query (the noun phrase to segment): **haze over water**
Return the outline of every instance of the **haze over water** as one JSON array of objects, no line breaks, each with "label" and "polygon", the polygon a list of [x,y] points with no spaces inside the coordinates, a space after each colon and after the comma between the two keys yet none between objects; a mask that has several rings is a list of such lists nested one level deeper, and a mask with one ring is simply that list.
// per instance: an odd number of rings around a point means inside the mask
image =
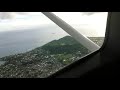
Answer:
[{"label": "haze over water", "polygon": [[35,29],[31,30],[33,29],[29,30],[31,29],[27,30],[16,31],[2,32],[0,34],[0,57],[1,57],[14,54],[19,53],[25,52],[33,49],[37,47],[39,47],[53,40],[61,38],[69,34],[67,34],[67,33],[62,30],[50,29],[45,29],[44,31],[44,28],[40,28],[43,30],[37,29]]},{"label": "haze over water", "polygon": [[[2,57],[20,53],[29,51],[33,49],[41,46],[53,40],[61,38],[67,35],[68,35],[65,31],[60,28],[51,21],[49,19],[39,12],[38,13],[30,12],[28,14],[24,13],[23,12],[21,16],[20,13],[11,13],[7,12],[7,13],[0,12],[0,16],[1,20],[0,25],[0,58]],[[60,13],[56,14],[59,16],[59,14],[61,18],[71,25],[73,24],[71,23],[78,23],[77,25],[73,25],[73,27],[83,34],[90,37],[104,37],[104,30],[105,24],[106,14],[104,13],[99,13],[101,14],[96,13],[90,14],[92,13],[86,13],[86,17],[84,14],[80,13],[76,13],[72,14],[72,12],[68,13],[63,13],[65,14]],[[104,19],[99,18],[97,18],[101,16]],[[65,17],[63,16],[61,15],[65,15]],[[96,22],[97,20],[97,24]],[[92,22],[92,26],[91,24]],[[5,20],[2,20],[3,19]],[[104,26],[101,26],[102,25]],[[36,28],[33,28],[34,27]]]}]

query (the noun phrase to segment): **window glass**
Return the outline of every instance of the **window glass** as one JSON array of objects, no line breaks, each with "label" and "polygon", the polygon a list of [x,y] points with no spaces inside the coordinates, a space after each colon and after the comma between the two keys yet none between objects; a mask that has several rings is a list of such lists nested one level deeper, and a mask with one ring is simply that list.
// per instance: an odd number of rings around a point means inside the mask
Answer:
[{"label": "window glass", "polygon": [[77,30],[77,31],[86,36],[100,46],[102,46],[104,40],[105,34],[106,25],[107,19],[107,14],[109,13],[105,12],[53,12],[55,15],[59,17],[70,25]]},{"label": "window glass", "polygon": [[[78,60],[84,56],[90,53],[91,51],[89,50],[83,45],[79,43],[71,36],[53,22],[40,12],[0,12],[0,78],[44,78],[50,75]],[[104,39],[105,29],[107,17],[107,13],[98,13],[68,12],[53,12],[53,13],[61,18],[81,33],[85,35],[100,46],[101,46]]]}]

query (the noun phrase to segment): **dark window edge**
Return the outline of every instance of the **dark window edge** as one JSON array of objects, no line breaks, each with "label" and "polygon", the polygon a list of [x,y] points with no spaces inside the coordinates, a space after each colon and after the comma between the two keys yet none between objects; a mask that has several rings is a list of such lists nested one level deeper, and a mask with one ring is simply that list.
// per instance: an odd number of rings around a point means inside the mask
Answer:
[{"label": "dark window edge", "polygon": [[106,26],[106,30],[105,28],[106,32],[105,30],[105,35],[103,43],[99,50],[97,50],[88,54],[84,56],[80,59],[74,62],[67,66],[66,66],[58,71],[54,73],[47,77],[48,78],[52,78],[56,77],[56,76],[61,74],[67,71],[68,71],[73,67],[77,65],[79,65],[83,64],[88,61],[88,58],[90,58],[99,52],[101,52],[101,49],[102,51],[105,47],[108,41],[109,35],[109,27],[107,26],[110,26],[110,21],[112,12],[108,12]]}]

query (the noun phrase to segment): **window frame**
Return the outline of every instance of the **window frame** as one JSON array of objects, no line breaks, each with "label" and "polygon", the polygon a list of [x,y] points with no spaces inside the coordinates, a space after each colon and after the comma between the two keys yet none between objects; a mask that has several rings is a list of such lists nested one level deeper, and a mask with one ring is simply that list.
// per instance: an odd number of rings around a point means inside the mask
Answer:
[{"label": "window frame", "polygon": [[77,60],[70,64],[64,67],[56,72],[52,74],[45,78],[53,78],[57,76],[58,75],[62,74],[67,71],[68,71],[73,67],[77,65],[81,65],[88,61],[89,59],[90,58],[97,54],[98,53],[102,50],[103,50],[107,43],[109,35],[109,30],[107,26],[109,26],[110,22],[109,24],[111,16],[111,12],[108,12],[107,17],[107,19],[105,31],[105,35],[103,43],[101,47],[97,50],[87,54],[79,59],[80,60]]}]

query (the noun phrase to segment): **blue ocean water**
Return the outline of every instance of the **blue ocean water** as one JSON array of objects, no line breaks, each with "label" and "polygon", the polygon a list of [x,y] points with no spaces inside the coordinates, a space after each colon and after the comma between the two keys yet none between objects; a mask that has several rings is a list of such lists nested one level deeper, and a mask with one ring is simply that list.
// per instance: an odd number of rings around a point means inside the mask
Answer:
[{"label": "blue ocean water", "polygon": [[37,47],[39,47],[53,40],[61,38],[69,34],[66,33],[66,32],[61,29],[57,28],[34,28],[34,29],[18,30],[11,31],[5,32],[0,32],[0,58],[6,56],[12,55],[25,52],[29,51]]}]

